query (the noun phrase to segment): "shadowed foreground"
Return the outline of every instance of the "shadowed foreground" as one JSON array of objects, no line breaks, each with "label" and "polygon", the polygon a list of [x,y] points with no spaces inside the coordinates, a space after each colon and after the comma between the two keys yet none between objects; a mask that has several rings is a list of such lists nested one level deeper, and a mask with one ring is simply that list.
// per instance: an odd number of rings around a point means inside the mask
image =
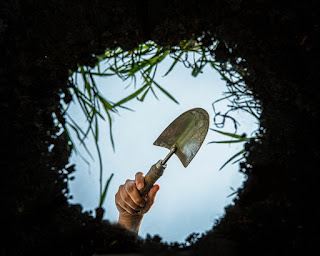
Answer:
[{"label": "shadowed foreground", "polygon": [[[320,241],[319,230],[318,189],[319,137],[316,132],[319,115],[318,63],[319,49],[319,11],[315,1],[212,1],[207,5],[194,1],[187,2],[183,1],[64,1],[53,0],[49,1],[7,1],[1,3],[0,29],[1,61],[0,68],[2,128],[2,187],[5,198],[3,203],[5,240],[1,248],[3,255],[23,255],[27,253],[47,255],[90,255],[97,253],[137,252],[141,254],[158,253],[177,255],[177,251],[184,255],[301,255],[317,248]],[[212,36],[221,43],[213,53],[217,61],[222,63],[228,60],[237,68],[248,70],[245,79],[247,88],[251,90],[262,109],[260,120],[262,138],[260,142],[252,141],[246,144],[247,156],[239,171],[244,172],[247,177],[244,188],[239,190],[235,205],[226,207],[226,216],[218,221],[213,229],[201,238],[192,240],[192,246],[162,244],[158,236],[141,240],[120,228],[94,218],[88,213],[83,213],[80,205],[68,205],[68,183],[75,169],[67,164],[71,151],[66,134],[56,135],[59,129],[53,123],[52,112],[62,124],[64,120],[59,94],[64,93],[64,102],[72,100],[66,88],[72,86],[68,81],[68,69],[76,70],[78,64],[92,66],[97,61],[93,54],[103,53],[105,49],[120,46],[125,49],[131,49],[149,39],[163,46],[177,45],[181,40],[199,36],[206,33],[202,41],[203,45],[210,45]],[[52,151],[48,151],[48,145],[54,145]],[[245,60],[238,63],[239,57]]]}]

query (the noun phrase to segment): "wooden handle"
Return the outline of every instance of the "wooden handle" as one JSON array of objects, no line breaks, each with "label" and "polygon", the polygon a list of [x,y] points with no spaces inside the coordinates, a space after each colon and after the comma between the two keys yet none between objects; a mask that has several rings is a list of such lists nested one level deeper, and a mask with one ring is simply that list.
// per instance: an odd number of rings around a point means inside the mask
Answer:
[{"label": "wooden handle", "polygon": [[166,165],[162,165],[161,162],[161,160],[159,160],[156,164],[152,165],[152,166],[149,171],[146,175],[144,179],[145,179],[145,182],[144,186],[140,191],[139,189],[139,193],[142,197],[146,195],[152,187],[157,180],[163,175],[164,170],[166,167]]}]

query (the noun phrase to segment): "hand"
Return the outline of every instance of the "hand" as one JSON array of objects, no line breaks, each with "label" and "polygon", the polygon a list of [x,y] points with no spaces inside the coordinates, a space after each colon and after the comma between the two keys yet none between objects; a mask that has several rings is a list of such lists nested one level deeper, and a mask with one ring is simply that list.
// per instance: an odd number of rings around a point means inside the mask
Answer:
[{"label": "hand", "polygon": [[156,194],[159,189],[159,185],[154,185],[145,197],[141,197],[138,191],[144,187],[144,177],[143,173],[139,172],[135,176],[135,180],[127,180],[124,185],[119,186],[119,189],[115,196],[115,200],[116,206],[119,212],[119,219],[118,223],[128,229],[136,233],[138,233],[141,222],[144,214],[148,212],[154,203]]}]

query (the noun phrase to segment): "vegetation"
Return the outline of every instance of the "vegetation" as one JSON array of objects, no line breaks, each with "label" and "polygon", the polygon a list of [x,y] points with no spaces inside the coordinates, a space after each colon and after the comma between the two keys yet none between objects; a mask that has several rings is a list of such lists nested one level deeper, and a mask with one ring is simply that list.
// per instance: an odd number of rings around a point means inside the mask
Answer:
[{"label": "vegetation", "polygon": [[[69,92],[80,106],[87,121],[87,127],[85,130],[79,126],[75,120],[69,115],[67,111],[70,104],[66,105],[64,111],[68,117],[66,125],[63,127],[71,142],[72,147],[76,150],[74,142],[70,135],[70,129],[72,129],[90,157],[92,156],[85,143],[85,139],[91,134],[94,140],[100,165],[100,198],[102,194],[102,162],[99,144],[99,120],[105,120],[106,115],[109,126],[111,146],[115,149],[115,144],[112,133],[112,126],[113,114],[117,112],[119,108],[131,110],[124,105],[130,101],[136,99],[142,102],[150,92],[156,98],[155,88],[157,88],[164,94],[174,102],[178,104],[178,101],[169,93],[155,80],[155,75],[158,67],[165,58],[171,58],[173,61],[170,67],[163,76],[168,75],[174,68],[177,63],[181,63],[187,68],[191,68],[191,75],[195,77],[202,72],[203,68],[208,65],[219,73],[228,86],[228,90],[223,98],[213,103],[213,109],[216,102],[223,100],[229,100],[231,104],[228,112],[223,114],[217,112],[214,118],[216,126],[223,127],[226,118],[231,118],[237,128],[237,121],[228,114],[231,112],[241,109],[253,115],[258,119],[259,105],[252,99],[252,93],[246,89],[242,78],[246,75],[245,70],[239,71],[227,61],[223,63],[217,62],[213,53],[217,50],[219,43],[212,39],[212,44],[204,47],[201,41],[204,37],[196,39],[182,41],[178,46],[166,47],[161,46],[151,41],[139,45],[135,49],[127,51],[119,47],[112,49],[107,49],[103,55],[96,56],[97,60],[96,64],[91,67],[78,65],[78,68],[76,72],[69,71],[70,77],[70,85]],[[113,102],[109,100],[99,91],[98,86],[95,81],[95,77],[109,77],[112,76],[117,76],[124,81],[130,80],[130,84],[135,88],[140,87],[136,91],[117,102]],[[137,85],[137,76],[142,77],[143,85]],[[223,120],[219,123],[217,122],[218,116],[222,116]],[[234,155],[226,164],[232,160],[235,156]],[[243,149],[239,154],[246,152]],[[244,139],[238,142],[245,141]]]},{"label": "vegetation", "polygon": [[[248,142],[251,140],[259,139],[258,138],[258,136],[252,137],[247,137],[246,134],[238,135],[233,133],[225,132],[210,128],[211,130],[223,135],[227,136],[230,138],[234,138],[230,140],[219,141],[215,141],[209,142],[209,144],[214,143],[222,144],[239,143],[243,143]],[[233,160],[235,160],[232,164],[236,163],[244,159],[245,159],[245,155],[246,149],[242,149],[225,162],[220,168],[219,170],[221,170],[229,163]],[[238,157],[238,158],[236,161],[235,159]]]},{"label": "vegetation", "polygon": [[[308,255],[318,249],[320,220],[317,207],[319,173],[317,169],[320,153],[318,136],[313,135],[320,118],[317,56],[319,56],[319,9],[316,1],[297,1],[289,5],[283,1],[210,1],[205,4],[195,1],[149,1],[144,6],[133,1],[113,1],[97,0],[92,3],[88,1],[1,1],[0,37],[2,114],[4,174],[2,187],[7,199],[3,201],[4,217],[4,237],[2,252],[7,255],[84,255],[120,253],[165,254],[161,252],[156,253],[158,236],[150,246],[142,245],[124,231],[102,220],[95,219],[78,205],[69,204],[68,183],[75,170],[68,162],[72,148],[67,131],[73,129],[64,120],[66,106],[61,104],[61,96],[67,105],[74,90],[68,71],[81,72],[77,64],[86,70],[94,66],[100,54],[118,47],[124,51],[131,51],[147,40],[151,40],[164,49],[180,48],[179,43],[186,39],[194,38],[201,48],[213,49],[206,53],[214,56],[216,67],[227,76],[229,70],[245,82],[245,87],[238,83],[227,82],[227,91],[234,92],[235,86],[245,93],[239,95],[253,95],[255,102],[244,103],[235,95],[226,99],[236,108],[235,102],[246,108],[248,103],[256,113],[259,106],[262,111],[259,116],[261,137],[259,142],[253,141],[246,142],[247,157],[239,166],[246,179],[233,204],[225,208],[225,215],[215,223],[213,228],[200,238],[192,237],[192,246],[182,253],[193,255],[280,255]],[[219,125],[232,114],[218,112],[215,121]],[[61,124],[58,128],[52,118],[53,112]],[[79,137],[84,139],[87,129],[79,133]],[[145,90],[137,96],[141,99]],[[86,105],[90,113],[92,107]],[[166,58],[175,54],[169,53]]]}]

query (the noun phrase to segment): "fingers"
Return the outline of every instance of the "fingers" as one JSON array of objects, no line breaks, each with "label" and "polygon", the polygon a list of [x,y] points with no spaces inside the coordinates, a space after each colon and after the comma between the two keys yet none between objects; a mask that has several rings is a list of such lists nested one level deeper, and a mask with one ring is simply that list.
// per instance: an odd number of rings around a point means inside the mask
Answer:
[{"label": "fingers", "polygon": [[144,186],[144,174],[142,172],[138,172],[137,174],[136,172],[135,179],[135,183],[138,190],[141,190]]},{"label": "fingers", "polygon": [[[131,215],[135,215],[139,209],[139,206],[135,205],[131,198],[130,197],[125,190],[125,185],[121,185],[115,197],[116,204],[119,211],[122,212],[124,211]],[[121,209],[118,208],[120,207]]]},{"label": "fingers", "polygon": [[[118,191],[115,196],[115,199],[116,205],[119,211],[125,211],[129,214],[132,215],[136,215],[141,214],[140,210],[144,207],[146,203],[145,201],[140,195],[133,180],[127,180],[125,184],[120,186]],[[118,208],[120,207],[121,209]]]},{"label": "fingers", "polygon": [[139,172],[135,176],[135,180],[127,180],[124,185],[119,186],[119,189],[115,196],[115,201],[117,209],[119,210],[120,214],[130,215],[135,216],[142,215],[149,211],[155,200],[156,193],[160,189],[159,185],[154,185],[145,197],[141,197],[137,189],[142,189],[144,186],[144,177],[143,173]]},{"label": "fingers", "polygon": [[127,205],[121,198],[118,201],[117,199],[116,205],[118,209],[121,214],[125,212],[129,215],[137,215],[137,211],[136,211],[129,207],[128,203]]},{"label": "fingers", "polygon": [[145,207],[141,210],[143,214],[147,213],[149,211],[153,204],[154,204],[156,195],[160,188],[159,185],[154,185],[150,190],[146,196],[146,203]]},{"label": "fingers", "polygon": [[[128,180],[124,186],[125,192],[123,192],[123,194],[127,193],[129,195],[128,202],[128,203],[134,207],[132,207],[134,210],[137,205],[139,209],[145,206],[145,202],[138,192],[136,185],[134,181],[130,180],[129,182]],[[126,199],[125,201],[127,202]]]},{"label": "fingers", "polygon": [[[120,192],[121,199],[131,208],[136,211],[139,211],[141,207],[133,201],[133,200],[129,194],[127,190],[128,184],[127,182],[125,185],[121,187]],[[131,182],[131,183],[135,184],[132,182]],[[131,187],[130,184],[129,187]]]}]

